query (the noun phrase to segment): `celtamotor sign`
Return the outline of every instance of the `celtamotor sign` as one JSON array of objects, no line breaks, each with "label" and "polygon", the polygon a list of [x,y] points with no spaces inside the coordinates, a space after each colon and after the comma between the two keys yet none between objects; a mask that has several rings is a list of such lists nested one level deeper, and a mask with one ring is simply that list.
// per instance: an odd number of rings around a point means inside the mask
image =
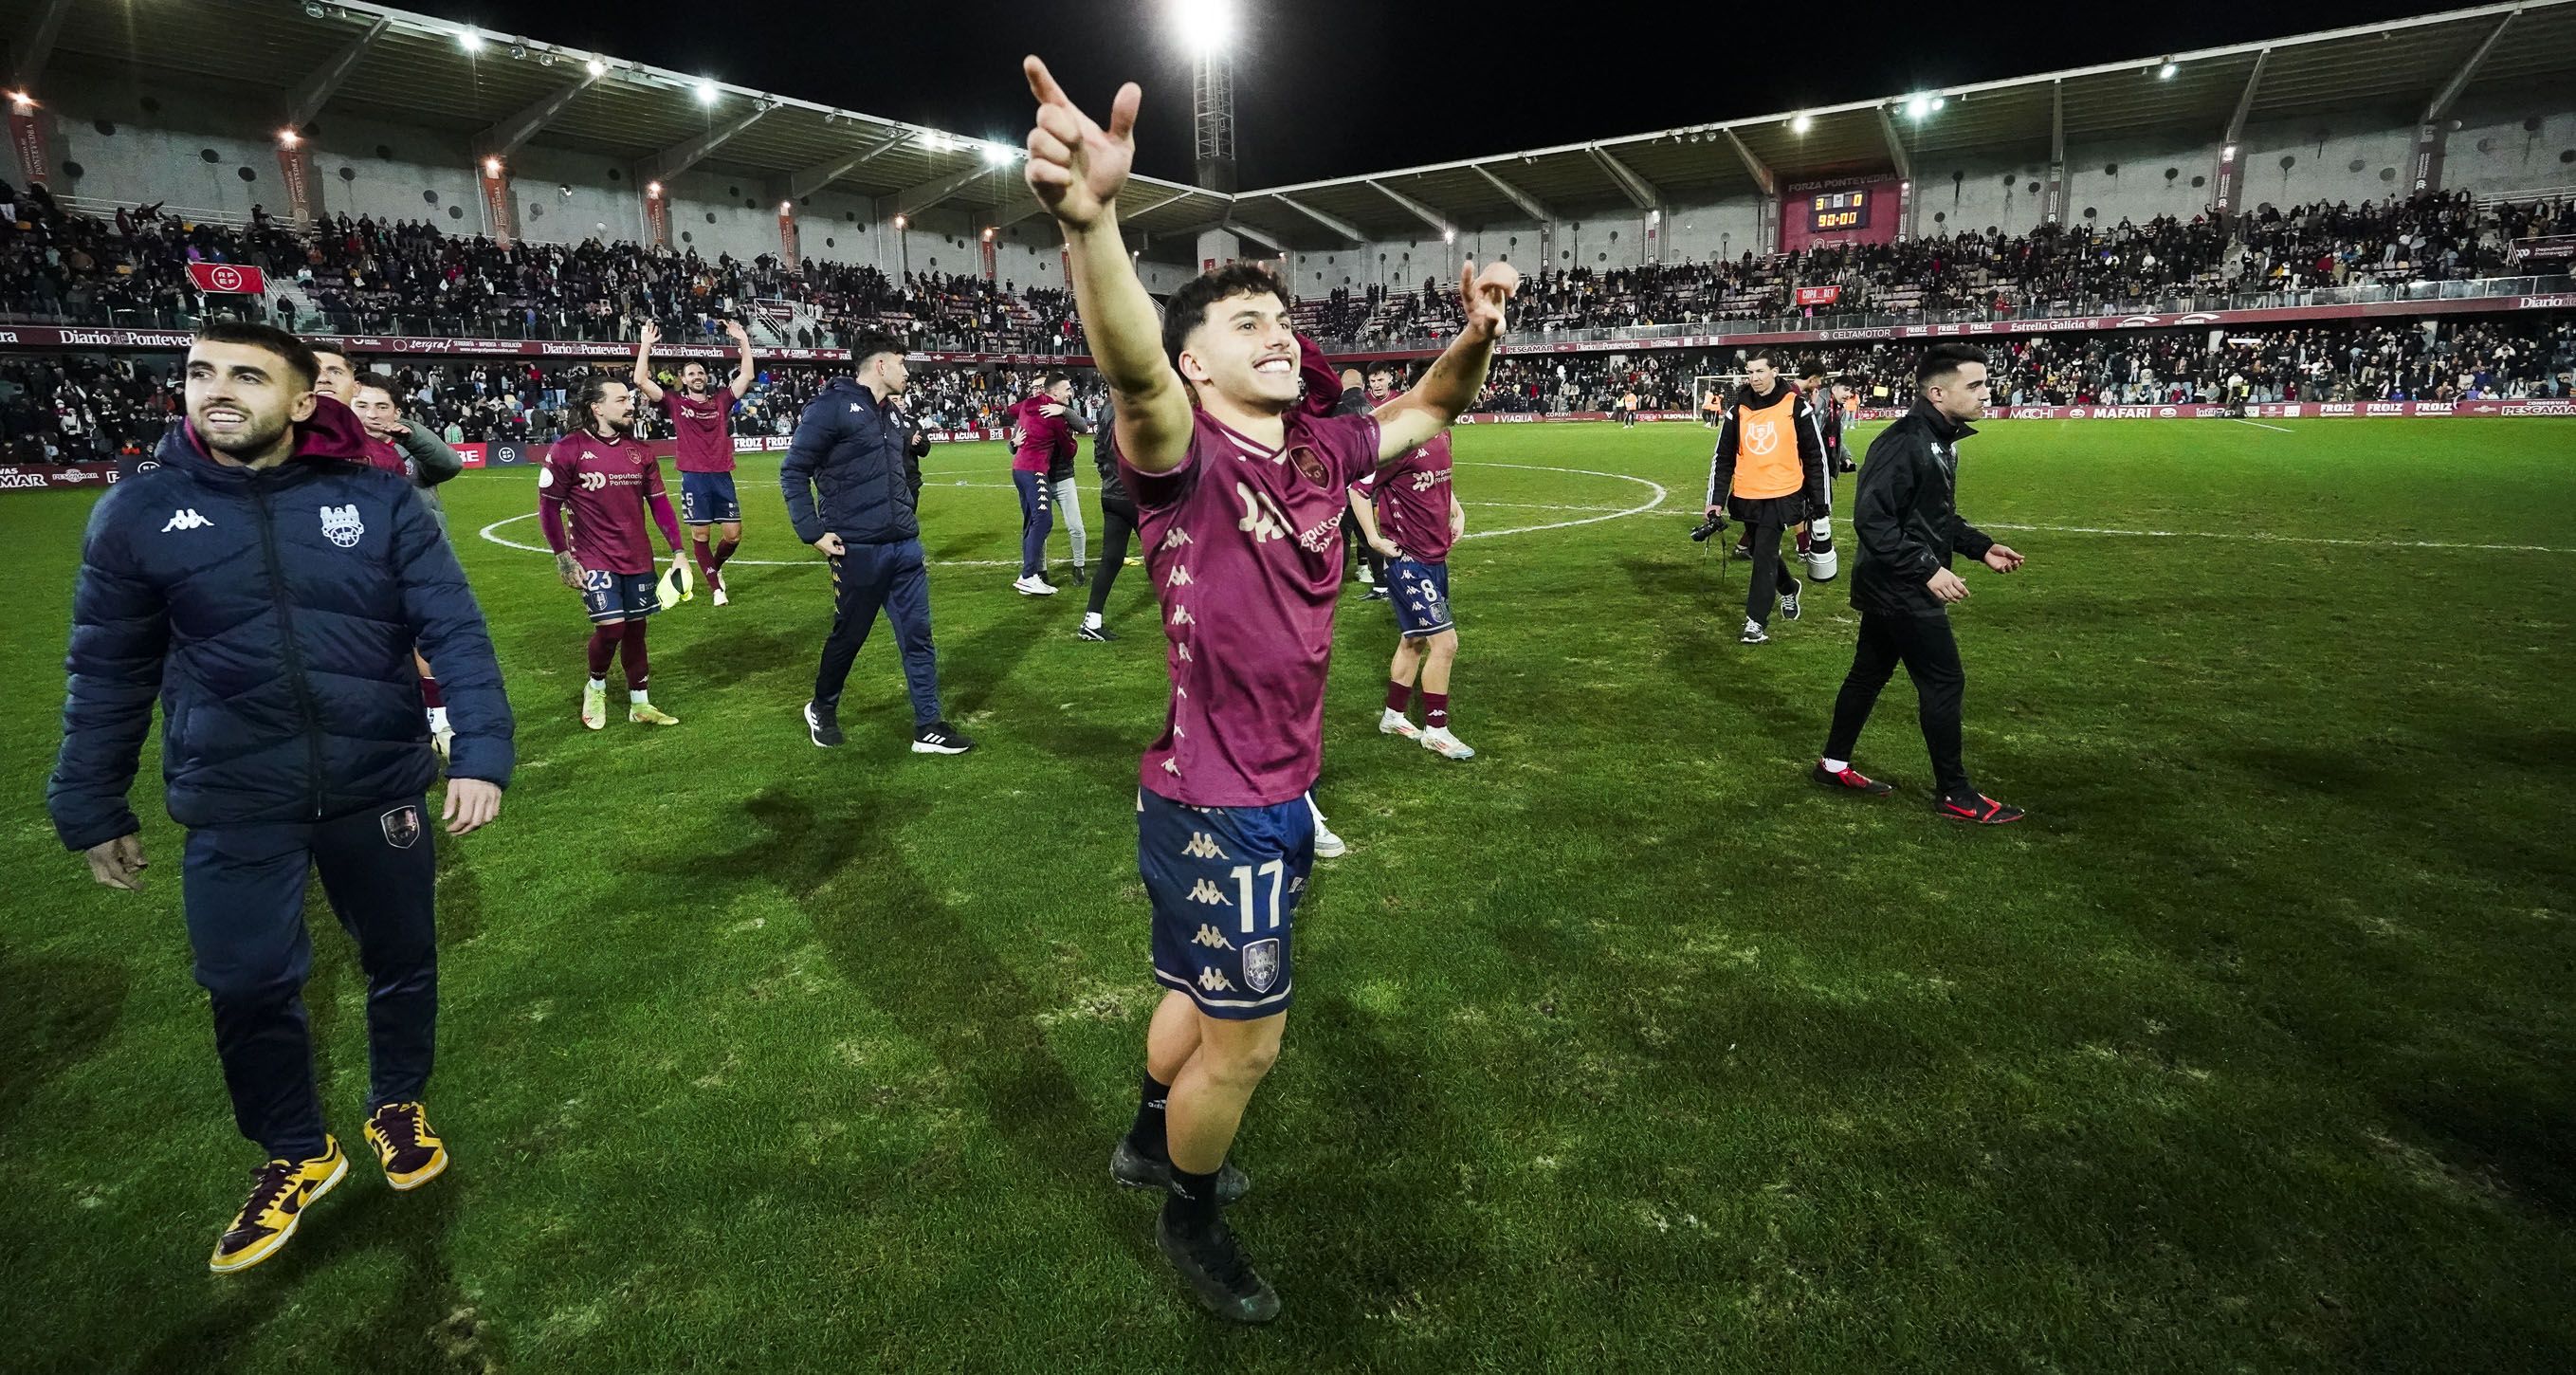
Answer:
[{"label": "celtamotor sign", "polygon": [[262,294],[265,289],[264,271],[258,267],[224,263],[191,262],[189,266],[190,279],[200,291],[219,294]]}]

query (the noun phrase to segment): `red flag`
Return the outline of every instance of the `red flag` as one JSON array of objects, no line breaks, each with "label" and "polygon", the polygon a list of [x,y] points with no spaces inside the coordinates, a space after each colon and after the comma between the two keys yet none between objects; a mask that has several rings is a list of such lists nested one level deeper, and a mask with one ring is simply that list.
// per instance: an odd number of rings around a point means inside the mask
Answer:
[{"label": "red flag", "polygon": [[222,294],[262,294],[265,290],[264,272],[260,268],[226,263],[191,262],[188,266],[192,281],[200,291]]}]

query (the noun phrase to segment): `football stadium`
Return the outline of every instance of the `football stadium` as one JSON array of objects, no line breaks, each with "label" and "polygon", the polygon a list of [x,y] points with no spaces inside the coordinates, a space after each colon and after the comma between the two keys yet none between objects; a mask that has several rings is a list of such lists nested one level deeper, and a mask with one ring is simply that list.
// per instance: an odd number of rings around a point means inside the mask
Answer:
[{"label": "football stadium", "polygon": [[1465,7],[1131,0],[890,15],[297,0],[0,0],[0,529],[14,575],[0,663],[0,1299],[13,1371],[2565,1371],[2576,1367],[2576,951],[2576,4],[2206,6],[2011,37],[1925,10],[1792,17],[1743,82],[1682,83],[1694,46],[1771,40],[1639,8],[1453,52]]}]

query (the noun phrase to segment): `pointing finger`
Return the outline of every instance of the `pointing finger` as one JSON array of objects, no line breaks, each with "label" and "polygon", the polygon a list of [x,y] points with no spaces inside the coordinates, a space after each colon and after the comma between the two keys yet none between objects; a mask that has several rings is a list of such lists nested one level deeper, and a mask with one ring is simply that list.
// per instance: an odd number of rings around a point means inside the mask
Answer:
[{"label": "pointing finger", "polygon": [[1071,106],[1070,99],[1055,79],[1042,59],[1033,54],[1024,58],[1024,70],[1032,95],[1043,104]]}]

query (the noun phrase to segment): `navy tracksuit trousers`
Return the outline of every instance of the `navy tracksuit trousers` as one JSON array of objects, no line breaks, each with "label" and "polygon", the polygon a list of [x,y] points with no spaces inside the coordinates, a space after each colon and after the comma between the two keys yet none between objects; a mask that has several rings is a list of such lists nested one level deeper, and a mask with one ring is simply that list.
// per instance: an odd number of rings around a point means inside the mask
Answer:
[{"label": "navy tracksuit trousers", "polygon": [[325,1130],[314,1077],[311,1039],[302,991],[311,970],[312,948],[303,913],[309,873],[318,869],[327,899],[355,943],[367,980],[371,1084],[367,1108],[422,1098],[432,1069],[436,1000],[433,820],[422,798],[386,801],[333,820],[305,823],[204,827],[188,832],[183,873],[184,904],[196,979],[210,994],[217,1047],[239,1130],[274,1158],[303,1159],[322,1153]]},{"label": "navy tracksuit trousers", "polygon": [[834,617],[817,672],[813,701],[821,714],[834,719],[850,669],[882,610],[895,632],[917,728],[941,720],[924,551],[918,538],[883,544],[847,544],[845,554],[829,558],[835,593]]}]

